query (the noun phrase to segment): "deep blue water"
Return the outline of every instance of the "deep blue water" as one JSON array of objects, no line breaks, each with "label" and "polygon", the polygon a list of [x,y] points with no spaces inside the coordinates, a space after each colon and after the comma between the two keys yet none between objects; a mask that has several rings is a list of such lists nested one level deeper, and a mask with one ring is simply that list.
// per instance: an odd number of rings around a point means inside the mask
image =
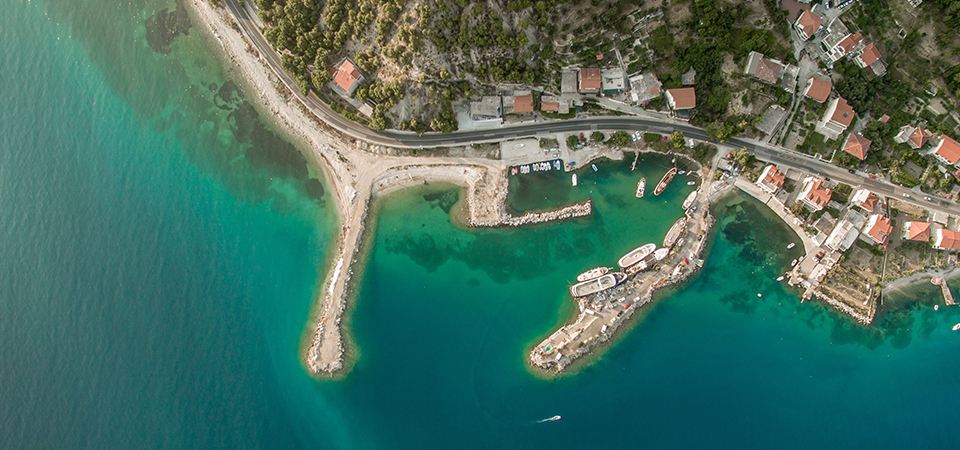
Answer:
[{"label": "deep blue water", "polygon": [[[803,303],[773,280],[793,256],[779,249],[790,233],[753,201],[733,198],[713,209],[720,219],[702,275],[665,296],[644,320],[578,374],[545,382],[525,367],[525,351],[571,313],[565,283],[583,269],[613,260],[632,245],[659,239],[676,217],[687,187],[679,184],[654,203],[637,203],[631,193],[636,181],[617,164],[602,165],[607,174],[583,181],[598,201],[595,218],[518,230],[460,230],[450,223],[448,211],[457,196],[442,189],[402,192],[379,203],[375,241],[349,325],[358,346],[359,362],[344,381],[314,381],[307,376],[296,356],[319,277],[324,273],[336,223],[325,189],[290,142],[257,117],[195,26],[167,41],[151,26],[158,11],[178,8],[169,1],[56,3],[36,0],[7,6],[0,22],[0,214],[0,448],[364,448],[931,448],[956,444],[960,335],[948,329],[960,319],[957,309],[932,312],[932,290],[918,289],[904,295],[923,302],[910,307],[894,297],[875,328],[862,328],[815,303]],[[558,413],[562,421],[534,424]]]}]

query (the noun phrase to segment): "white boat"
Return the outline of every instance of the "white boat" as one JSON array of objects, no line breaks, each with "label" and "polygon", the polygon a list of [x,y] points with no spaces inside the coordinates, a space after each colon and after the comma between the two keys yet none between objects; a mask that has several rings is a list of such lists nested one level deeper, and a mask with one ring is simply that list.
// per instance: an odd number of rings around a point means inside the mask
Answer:
[{"label": "white boat", "polygon": [[621,272],[609,273],[598,278],[575,284],[569,288],[573,297],[580,297],[596,293],[614,287],[625,278],[625,274]]},{"label": "white boat", "polygon": [[670,249],[666,248],[658,248],[654,253],[654,258],[658,261],[660,261],[664,259],[669,253]]},{"label": "white boat", "polygon": [[573,174],[572,177],[572,186],[577,186],[578,184],[577,174]]},{"label": "white boat", "polygon": [[794,243],[790,243],[787,247],[787,249],[791,249],[795,247],[796,244]]},{"label": "white boat", "polygon": [[677,244],[679,238],[681,234],[684,229],[686,222],[687,217],[681,217],[668,231],[664,239],[663,244],[663,248],[670,248]]},{"label": "white boat", "polygon": [[646,181],[644,176],[638,183],[636,192],[636,196],[637,198],[641,198],[645,195],[645,189]]},{"label": "white boat", "polygon": [[934,310],[937,311],[939,310],[940,305],[938,304],[934,306]]},{"label": "white boat", "polygon": [[960,330],[960,323],[956,323],[952,328],[953,332],[954,331]]},{"label": "white boat", "polygon": [[648,243],[631,251],[618,260],[618,265],[622,268],[626,268],[635,265],[654,252],[657,248],[656,244],[652,243]]},{"label": "white boat", "polygon": [[696,182],[694,181],[690,181],[686,184],[690,186],[696,185]]},{"label": "white boat", "polygon": [[783,276],[781,276],[777,278],[776,281],[783,281],[785,277]]},{"label": "white boat", "polygon": [[561,417],[560,415],[556,415],[547,419],[539,420],[538,423],[542,423],[556,421],[561,419]]},{"label": "white boat", "polygon": [[607,267],[597,267],[584,272],[577,276],[577,281],[582,282],[597,278],[608,273],[610,269]]},{"label": "white boat", "polygon": [[591,166],[594,172],[598,171],[598,169],[596,165],[595,164],[591,164]]},{"label": "white boat", "polygon": [[796,259],[792,261],[791,266],[792,267],[796,266],[796,265],[798,261],[797,259]]},{"label": "white boat", "polygon": [[681,207],[685,210],[689,209],[692,205],[695,200],[698,193],[698,191],[694,190],[696,191],[691,192],[688,196],[684,201]]}]

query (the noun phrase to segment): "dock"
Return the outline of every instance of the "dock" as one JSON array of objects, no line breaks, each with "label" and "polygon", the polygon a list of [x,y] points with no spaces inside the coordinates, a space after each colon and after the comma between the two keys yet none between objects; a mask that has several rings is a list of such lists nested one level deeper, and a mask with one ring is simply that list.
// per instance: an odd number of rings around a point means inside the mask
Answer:
[{"label": "dock", "polygon": [[941,290],[946,306],[952,306],[957,305],[950,290],[945,281],[942,281],[940,285]]}]

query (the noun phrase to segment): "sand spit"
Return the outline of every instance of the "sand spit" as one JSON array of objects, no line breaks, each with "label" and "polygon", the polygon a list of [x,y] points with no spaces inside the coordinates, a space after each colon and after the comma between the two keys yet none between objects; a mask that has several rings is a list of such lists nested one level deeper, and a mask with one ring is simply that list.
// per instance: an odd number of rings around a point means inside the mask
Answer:
[{"label": "sand spit", "polygon": [[231,27],[233,19],[227,12],[201,0],[190,0],[192,15],[202,22],[224,50],[228,59],[240,74],[239,80],[264,115],[275,119],[304,144],[306,156],[313,164],[322,168],[333,191],[341,224],[334,266],[316,297],[301,355],[306,368],[315,377],[333,376],[344,367],[344,353],[341,323],[349,295],[349,289],[364,237],[372,197],[404,187],[434,181],[450,182],[465,188],[469,225],[475,227],[519,226],[590,215],[593,207],[589,201],[554,211],[512,216],[507,212],[505,202],[508,184],[505,166],[499,161],[477,158],[394,156],[390,149],[358,142],[333,131],[310,113],[278,79],[240,33]]}]

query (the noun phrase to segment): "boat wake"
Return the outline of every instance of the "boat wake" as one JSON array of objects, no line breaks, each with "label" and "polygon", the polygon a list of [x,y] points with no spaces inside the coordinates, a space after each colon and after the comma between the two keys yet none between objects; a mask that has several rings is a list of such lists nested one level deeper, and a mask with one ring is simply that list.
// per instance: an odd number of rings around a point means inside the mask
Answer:
[{"label": "boat wake", "polygon": [[537,421],[536,423],[543,423],[548,422],[557,421],[561,419],[561,415],[557,415],[555,416]]}]

